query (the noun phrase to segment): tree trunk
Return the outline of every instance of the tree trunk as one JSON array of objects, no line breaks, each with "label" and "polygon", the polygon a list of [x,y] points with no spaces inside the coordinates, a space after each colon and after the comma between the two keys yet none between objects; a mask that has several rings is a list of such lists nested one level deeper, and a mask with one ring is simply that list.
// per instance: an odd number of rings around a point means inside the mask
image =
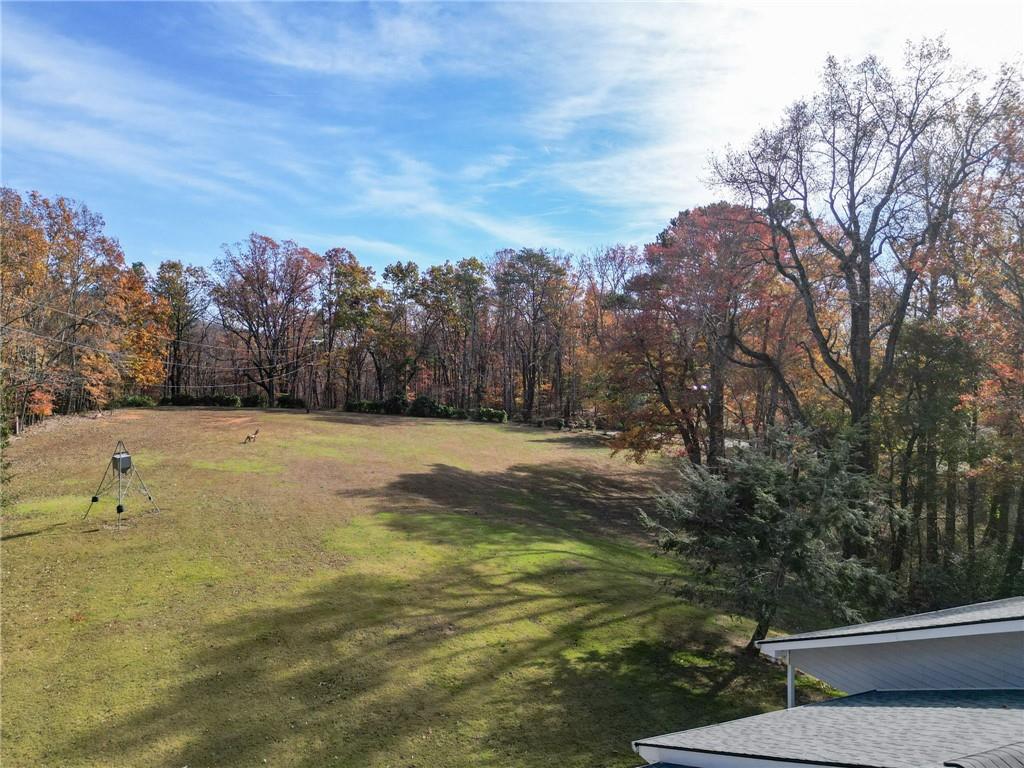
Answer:
[{"label": "tree trunk", "polygon": [[910,524],[913,541],[917,544],[917,554],[918,568],[920,569],[923,564],[923,558],[924,552],[921,543],[921,520],[925,499],[924,483],[923,478],[919,478],[914,490],[912,514]]},{"label": "tree trunk", "polygon": [[954,455],[947,457],[944,532],[944,562],[948,564],[955,551],[956,545],[958,493],[958,458]]},{"label": "tree trunk", "polygon": [[999,592],[999,597],[1010,597],[1015,595],[1014,587],[1024,565],[1024,483],[1019,490],[1013,535],[1007,555],[1004,572]]},{"label": "tree trunk", "polygon": [[998,484],[993,488],[988,519],[982,541],[986,544],[996,543],[1005,544],[1008,537],[1008,528],[1007,519],[1012,501],[1012,487],[1007,484]]},{"label": "tree trunk", "polygon": [[773,620],[777,610],[779,595],[785,583],[787,572],[785,565],[780,563],[776,572],[774,582],[771,588],[760,605],[757,614],[757,622],[754,632],[744,650],[746,654],[755,655],[759,653],[756,643],[765,638]]},{"label": "tree trunk", "polygon": [[965,529],[969,558],[973,559],[976,544],[975,540],[977,521],[978,485],[977,478],[972,475],[967,482],[966,514]]},{"label": "tree trunk", "polygon": [[717,467],[725,454],[725,369],[730,351],[722,347],[727,343],[725,339],[711,338],[712,349],[707,420],[708,432],[707,465],[713,469]]},{"label": "tree trunk", "polygon": [[934,564],[939,562],[938,494],[937,484],[938,480],[937,471],[937,452],[934,439],[930,437],[927,442],[925,482],[926,506],[926,526],[925,530],[926,548],[926,559],[928,563]]},{"label": "tree trunk", "polygon": [[910,505],[910,488],[911,464],[918,437],[915,433],[909,438],[903,454],[901,465],[900,494],[900,504],[902,511],[901,519],[893,541],[890,557],[890,573],[896,573],[902,569],[910,532],[910,523],[906,516]]}]

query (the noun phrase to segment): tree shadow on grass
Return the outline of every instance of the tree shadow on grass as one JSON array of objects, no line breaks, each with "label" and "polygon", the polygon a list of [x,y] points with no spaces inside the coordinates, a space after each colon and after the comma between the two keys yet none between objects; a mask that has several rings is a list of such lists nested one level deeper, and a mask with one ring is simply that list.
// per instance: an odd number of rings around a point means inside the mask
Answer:
[{"label": "tree shadow on grass", "polygon": [[232,620],[209,627],[182,668],[181,679],[150,708],[80,736],[49,757],[60,764],[224,766],[262,764],[303,766],[426,765],[608,765],[611,755],[629,761],[629,739],[757,710],[756,700],[739,678],[763,679],[765,671],[721,650],[726,638],[697,611],[671,642],[637,641],[623,647],[572,653],[583,634],[622,623],[638,622],[665,606],[625,606],[615,592],[620,573],[587,569],[586,580],[573,578],[570,584],[591,583],[593,588],[573,587],[554,596],[545,587],[566,574],[556,565],[501,581],[467,565],[444,567],[413,580],[362,574],[345,575],[304,594],[295,604],[245,611]]},{"label": "tree shadow on grass", "polygon": [[0,541],[7,541],[15,539],[33,536],[49,532],[59,527],[66,525],[68,521],[64,521],[55,523],[36,529],[14,533],[0,535]]},{"label": "tree shadow on grass", "polygon": [[611,450],[609,443],[611,439],[598,432],[588,431],[565,431],[523,426],[523,431],[529,430],[532,434],[528,438],[529,442],[549,443],[587,449],[602,449]]},{"label": "tree shadow on grass", "polygon": [[315,410],[306,415],[304,410],[296,409],[295,413],[315,418],[316,420],[339,424],[374,427],[391,427],[402,424],[414,424],[416,420],[400,415],[376,414],[363,414],[337,410]]},{"label": "tree shadow on grass", "polygon": [[343,492],[346,497],[361,496],[387,500],[382,509],[398,512],[451,511],[497,521],[521,523],[570,533],[626,535],[633,539],[646,538],[637,516],[641,509],[649,509],[658,496],[660,476],[656,473],[625,478],[616,477],[568,463],[557,465],[518,464],[498,472],[476,472],[445,464],[434,464],[428,472],[403,474],[385,488],[353,489]]},{"label": "tree shadow on grass", "polygon": [[628,743],[635,738],[752,713],[783,697],[782,676],[763,662],[738,656],[711,612],[683,606],[654,587],[659,574],[645,571],[638,548],[600,537],[592,547],[578,544],[579,530],[602,531],[628,515],[635,497],[617,481],[556,467],[513,467],[507,472],[480,475],[439,464],[431,473],[405,475],[394,482],[378,517],[397,548],[410,541],[440,556],[404,564],[399,556],[358,563],[330,579],[202,628],[183,654],[180,667],[152,705],[128,710],[114,724],[96,719],[42,757],[51,765],[293,766],[550,766],[635,765]]}]

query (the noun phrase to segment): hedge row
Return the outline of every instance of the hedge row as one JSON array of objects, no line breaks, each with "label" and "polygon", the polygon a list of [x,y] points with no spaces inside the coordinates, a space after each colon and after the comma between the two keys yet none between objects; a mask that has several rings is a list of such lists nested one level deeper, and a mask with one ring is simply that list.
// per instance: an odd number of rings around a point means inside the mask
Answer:
[{"label": "hedge row", "polygon": [[306,408],[306,401],[300,397],[287,394],[283,394],[277,397],[277,406],[283,408]]},{"label": "hedge row", "polygon": [[409,407],[408,401],[404,397],[398,396],[393,396],[385,401],[350,401],[346,403],[345,410],[351,412],[376,414],[405,415]]},{"label": "hedge row", "polygon": [[[439,403],[426,396],[419,396],[411,404],[403,396],[394,396],[384,401],[354,401],[346,403],[345,410],[351,412],[415,416],[504,423],[508,421],[508,414],[502,409],[481,408],[469,411],[453,406]],[[261,393],[242,396],[231,394],[211,394],[198,396],[186,393],[178,393],[171,396],[164,396],[157,402],[145,395],[132,395],[124,397],[113,403],[113,407],[196,406],[240,407],[266,408],[266,397]],[[306,408],[304,398],[283,394],[277,397],[277,406],[283,408]]]},{"label": "hedge row", "polygon": [[481,408],[473,413],[472,418],[478,421],[485,421],[501,423],[508,422],[508,416],[505,410],[501,409]]},{"label": "hedge row", "polygon": [[[149,407],[154,405],[167,406],[207,406],[230,407],[264,408],[267,404],[266,396],[262,393],[251,394],[240,397],[233,394],[222,394],[194,395],[187,393],[178,393],[174,395],[162,397],[158,403],[154,403],[151,399],[144,396],[133,396],[120,400],[118,405],[122,407]],[[279,408],[306,408],[306,401],[302,398],[285,393],[278,396],[276,403]]]},{"label": "hedge row", "polygon": [[198,396],[186,393],[177,393],[171,396],[163,396],[157,405],[164,406],[205,406],[242,407],[242,399],[233,394],[210,394]]},{"label": "hedge row", "polygon": [[125,396],[114,401],[109,405],[113,408],[145,408],[154,407],[158,404],[150,397],[145,395],[137,394]]},{"label": "hedge row", "polygon": [[398,395],[383,401],[351,401],[345,404],[345,410],[350,412],[399,415],[481,421],[503,423],[508,421],[507,413],[500,409],[482,408],[470,411],[453,406],[439,403],[428,397],[420,395],[411,403]]}]

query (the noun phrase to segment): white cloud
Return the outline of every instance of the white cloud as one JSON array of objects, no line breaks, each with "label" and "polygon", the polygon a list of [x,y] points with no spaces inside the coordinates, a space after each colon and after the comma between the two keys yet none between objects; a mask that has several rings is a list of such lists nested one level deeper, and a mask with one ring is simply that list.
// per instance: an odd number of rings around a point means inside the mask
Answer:
[{"label": "white cloud", "polygon": [[427,74],[429,58],[443,51],[442,37],[431,6],[405,7],[395,10],[388,6],[371,6],[368,24],[364,26],[353,23],[354,14],[348,14],[344,6],[337,6],[327,15],[312,13],[304,5],[236,3],[220,7],[228,24],[235,32],[232,39],[236,51],[267,63],[301,70],[371,79],[406,79]]},{"label": "white cloud", "polygon": [[[88,164],[105,172],[114,171],[151,185],[170,187],[207,198],[229,198],[254,202],[269,185],[268,179],[284,176],[307,179],[320,171],[316,159],[305,156],[277,132],[283,117],[238,101],[197,92],[174,81],[147,72],[138,62],[95,45],[85,44],[38,26],[5,8],[3,58],[3,138],[6,152],[34,150]],[[300,187],[279,187],[283,193],[298,192]]]},{"label": "white cloud", "polygon": [[535,46],[541,97],[524,124],[552,150],[553,159],[542,172],[547,183],[567,185],[601,203],[619,209],[627,222],[641,216],[657,224],[681,208],[715,199],[719,194],[704,183],[708,158],[730,143],[742,144],[761,127],[776,121],[788,103],[813,92],[826,55],[855,58],[876,53],[895,68],[901,65],[906,40],[943,34],[958,60],[993,72],[1000,63],[1021,55],[1024,7],[1019,4],[974,5],[859,4],[761,4],[715,6],[687,4],[604,4],[589,6],[584,14],[574,5],[545,6],[541,14],[532,6],[507,6],[507,12],[533,36],[550,35],[551,45]]},{"label": "white cloud", "polygon": [[368,256],[385,260],[389,259],[408,260],[422,262],[426,260],[423,254],[400,244],[385,240],[369,238],[349,233],[296,232],[289,228],[279,226],[269,229],[274,237],[292,239],[301,245],[321,252],[338,247],[350,249],[358,258],[364,259]]},{"label": "white cloud", "polygon": [[[520,185],[527,177],[582,193],[596,202],[621,209],[626,218],[642,215],[659,221],[669,213],[716,196],[701,180],[706,176],[708,156],[730,143],[743,143],[758,127],[774,121],[788,103],[812,91],[827,54],[858,58],[874,52],[898,67],[906,39],[944,34],[958,59],[990,69],[1020,52],[1024,12],[1019,4],[811,3],[723,4],[666,3],[520,4],[438,6],[421,4],[375,7],[368,21],[354,26],[345,10],[322,17],[322,9],[299,5],[228,6],[250,56],[290,67],[376,80],[380,86],[458,73],[502,79],[505,88],[525,94],[526,110],[520,117],[523,139],[538,143],[538,153],[497,154],[463,166],[462,181]],[[437,200],[437,189],[411,188],[408,173],[400,186],[390,185],[386,200],[424,210],[424,200]],[[506,217],[444,211],[448,219],[474,220],[485,232],[503,232]]]},{"label": "white cloud", "polygon": [[391,153],[386,162],[360,161],[351,170],[346,183],[356,194],[355,201],[339,210],[347,215],[383,211],[396,218],[412,218],[434,224],[480,231],[509,247],[541,246],[567,247],[563,238],[557,233],[539,224],[531,217],[518,216],[507,212],[492,214],[478,210],[487,203],[463,197],[455,199],[441,191],[451,180],[428,164],[404,153]]},{"label": "white cloud", "polygon": [[[146,69],[144,63],[36,26],[21,13],[4,10],[4,152],[41,152],[205,198],[252,201],[350,218],[327,231],[353,232],[338,240],[388,258],[408,258],[387,232],[355,234],[360,218],[410,223],[437,240],[438,250],[476,235],[501,244],[584,248],[615,233],[653,233],[673,212],[717,197],[703,182],[708,157],[773,121],[788,103],[813,90],[826,53],[855,57],[874,52],[898,66],[905,38],[944,33],[957,58],[989,69],[1020,52],[1024,12],[1019,4],[927,6],[891,2],[883,5],[814,3],[725,5],[635,3],[383,5],[223,4],[212,6],[225,56],[239,56],[285,87],[293,76],[316,81],[323,98],[355,89],[361,102],[348,123],[303,108],[301,99],[273,109],[207,93]],[[431,127],[392,133],[383,122],[357,122],[379,105],[400,116],[414,106],[391,100],[394,94],[443,78],[495,90],[498,114],[482,114],[471,107],[454,118],[447,100],[415,106],[423,126],[466,118],[482,132],[475,150],[452,147],[444,162],[429,154]],[[584,234],[571,221],[574,213],[604,229]],[[502,127],[493,147],[485,143],[495,121]]]},{"label": "white cloud", "polygon": [[[3,135],[4,153],[44,153],[146,184],[184,192],[212,203],[224,199],[276,207],[283,198],[289,206],[341,210],[419,220],[477,232],[506,241],[527,244],[555,241],[547,230],[520,216],[488,213],[482,200],[448,191],[455,182],[503,183],[497,176],[515,159],[515,148],[506,148],[445,177],[411,151],[395,152],[386,137],[364,127],[326,123],[198,91],[147,70],[139,62],[96,45],[78,42],[5,9]],[[243,37],[256,26],[256,40],[269,43],[265,55],[290,67],[322,68],[337,77],[355,67],[362,76],[389,76],[422,70],[425,53],[435,47],[437,35],[422,21],[431,14],[373,10],[374,35],[359,51],[343,46],[326,58],[333,45],[309,46],[304,58],[305,38],[288,26],[279,27],[263,6],[231,5],[218,11],[244,21],[236,31]],[[367,237],[360,244],[380,256],[408,258],[401,245]],[[307,146],[305,135],[318,139]],[[331,152],[320,150],[328,140]]]}]

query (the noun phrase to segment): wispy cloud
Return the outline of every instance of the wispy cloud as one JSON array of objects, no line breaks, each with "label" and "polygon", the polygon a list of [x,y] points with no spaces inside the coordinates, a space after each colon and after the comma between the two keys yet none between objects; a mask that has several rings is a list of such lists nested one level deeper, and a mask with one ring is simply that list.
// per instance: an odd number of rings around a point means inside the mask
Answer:
[{"label": "wispy cloud", "polygon": [[566,185],[631,217],[655,214],[661,217],[716,196],[706,183],[708,157],[730,143],[742,143],[759,128],[777,119],[787,104],[812,92],[827,55],[856,58],[875,53],[898,67],[907,38],[944,35],[960,59],[992,70],[1022,45],[1018,32],[1024,22],[1024,10],[1018,5],[1004,3],[971,8],[936,5],[924,16],[917,5],[897,2],[875,5],[790,5],[600,4],[580,15],[575,6],[553,5],[540,14],[520,5],[505,7],[514,24],[527,28],[534,37],[550,35],[552,44],[533,48],[547,52],[534,63],[550,73],[535,80],[547,84],[525,122],[552,151],[552,161],[543,168],[545,182]]},{"label": "wispy cloud", "polygon": [[[660,217],[715,195],[704,183],[709,155],[731,142],[740,142],[781,113],[786,104],[812,90],[826,55],[859,57],[874,52],[898,62],[907,37],[945,34],[959,57],[991,68],[1012,49],[1023,12],[1008,2],[966,10],[961,6],[935,6],[924,16],[916,4],[893,2],[883,4],[814,5],[773,3],[764,5],[631,3],[441,6],[418,4],[379,7],[356,23],[342,10],[327,23],[314,23],[318,11],[308,6],[233,6],[247,55],[289,67],[374,80],[380,87],[455,74],[502,80],[508,92],[522,96],[522,110],[505,118],[517,121],[523,146],[515,153],[497,152],[462,168],[463,181],[520,186],[525,179],[540,179],[616,209],[625,221],[643,214]],[[488,231],[504,231],[479,215]]]},{"label": "wispy cloud", "polygon": [[[578,249],[624,237],[645,239],[679,209],[715,199],[705,182],[708,155],[745,139],[814,86],[826,53],[858,57],[870,52],[898,61],[905,37],[944,33],[958,58],[989,68],[1020,49],[1020,5],[919,7],[892,1],[883,5],[707,5],[687,3],[409,4],[230,3],[175,6],[185,38],[163,37],[183,63],[152,59],[142,46],[123,45],[114,37],[49,27],[49,5],[5,6],[3,37],[3,148],[5,160],[16,157],[19,182],[67,160],[56,190],[80,168],[78,188],[89,191],[92,178],[123,187],[126,218],[139,190],[160,190],[169,217],[177,210],[188,228],[196,211],[217,211],[217,243],[266,226],[315,247],[347,245],[383,259],[456,257],[500,246],[537,245]],[[113,20],[136,13],[160,14],[162,6],[95,5]]]},{"label": "wispy cloud", "polygon": [[3,134],[5,147],[19,151],[32,149],[136,177],[144,183],[162,185],[208,197],[227,197],[253,201],[271,177],[308,172],[309,165],[266,126],[273,126],[280,117],[237,101],[199,93],[167,79],[147,73],[137,62],[100,47],[84,44],[42,28],[5,8],[3,59],[4,81],[3,103],[4,111]]},{"label": "wispy cloud", "polygon": [[427,163],[403,153],[394,153],[380,161],[361,161],[351,169],[348,184],[358,192],[357,199],[342,209],[348,214],[372,211],[387,211],[391,216],[425,222],[427,226],[460,228],[480,231],[511,247],[540,246],[564,247],[566,243],[560,235],[532,218],[504,212],[500,215],[490,214],[480,210],[486,203],[468,196],[452,198],[441,189],[452,180]]},{"label": "wispy cloud", "polygon": [[381,239],[368,238],[357,234],[346,232],[296,231],[288,226],[274,225],[267,229],[271,236],[283,239],[291,239],[300,243],[307,247],[322,252],[334,248],[347,248],[362,259],[368,258],[386,260],[410,260],[420,262],[428,258],[425,254],[395,242]]},{"label": "wispy cloud", "polygon": [[428,75],[432,60],[445,54],[443,27],[436,6],[372,6],[368,16],[361,14],[357,6],[337,6],[325,17],[316,9],[300,4],[273,5],[238,3],[220,7],[233,34],[231,40],[234,51],[266,63],[299,70],[367,79],[408,79]]}]

